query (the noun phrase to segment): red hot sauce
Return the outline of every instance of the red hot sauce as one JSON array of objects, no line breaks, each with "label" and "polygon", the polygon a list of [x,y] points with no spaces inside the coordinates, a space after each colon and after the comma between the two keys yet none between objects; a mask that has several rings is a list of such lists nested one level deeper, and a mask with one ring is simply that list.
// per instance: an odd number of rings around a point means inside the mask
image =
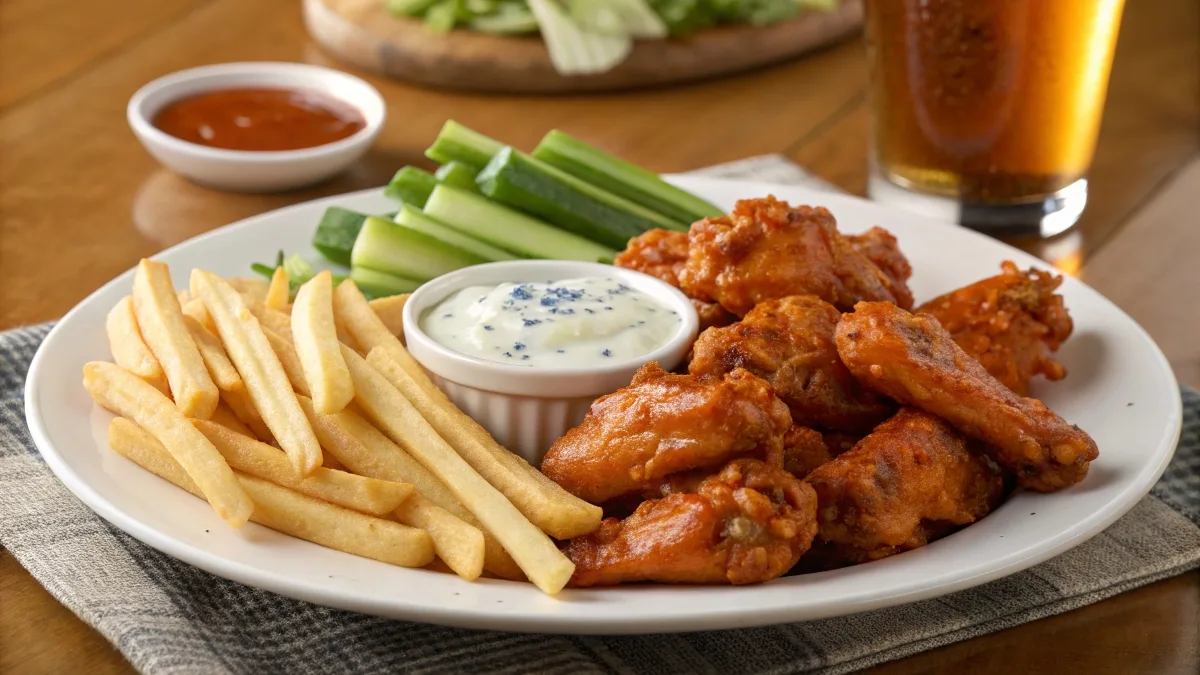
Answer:
[{"label": "red hot sauce", "polygon": [[171,102],[155,115],[152,122],[155,127],[170,135],[192,143],[223,149],[250,151],[279,151],[309,148],[327,144],[349,137],[365,127],[365,120],[360,112],[344,102],[312,91],[262,88],[246,88],[210,91]]}]

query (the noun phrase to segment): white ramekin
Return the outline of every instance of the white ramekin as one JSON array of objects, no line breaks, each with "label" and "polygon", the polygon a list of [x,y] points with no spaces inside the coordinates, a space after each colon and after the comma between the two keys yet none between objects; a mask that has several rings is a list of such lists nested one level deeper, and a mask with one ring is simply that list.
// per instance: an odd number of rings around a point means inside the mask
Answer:
[{"label": "white ramekin", "polygon": [[[675,288],[655,278],[635,271],[596,263],[564,261],[524,260],[492,263],[465,268],[427,282],[411,295],[403,310],[404,335],[409,352],[430,373],[434,381],[457,406],[486,428],[499,442],[537,467],[555,440],[582,421],[593,399],[628,385],[637,369],[654,360],[664,369],[673,369],[683,360],[697,337],[698,319],[692,302]],[[419,322],[425,312],[457,291],[469,286],[492,286],[507,282],[543,282],[584,277],[612,277],[650,296],[679,313],[683,320],[678,330],[663,346],[639,358],[598,365],[562,368],[532,367],[493,362],[469,356],[437,343],[421,330]]]},{"label": "white ramekin", "polygon": [[[360,78],[324,67],[294,63],[246,62],[213,65],[184,70],[157,79],[140,88],[128,102],[127,121],[146,150],[167,168],[201,185],[236,192],[265,192],[287,190],[317,183],[342,171],[364,154],[380,131],[384,123],[386,106],[378,91]],[[364,117],[365,127],[348,138],[312,148],[282,151],[242,151],[208,147],[174,137],[154,127],[152,121],[156,113],[169,103],[201,92],[240,87],[290,88],[316,91],[341,101],[357,109]]]}]

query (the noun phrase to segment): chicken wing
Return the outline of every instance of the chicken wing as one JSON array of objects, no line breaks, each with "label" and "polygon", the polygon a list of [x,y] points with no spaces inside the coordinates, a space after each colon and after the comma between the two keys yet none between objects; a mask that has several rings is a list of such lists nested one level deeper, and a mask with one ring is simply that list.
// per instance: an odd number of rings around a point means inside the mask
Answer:
[{"label": "chicken wing", "polygon": [[830,447],[821,433],[805,426],[793,425],[783,437],[783,468],[797,478],[803,478],[817,468],[833,459],[839,453],[840,447]]},{"label": "chicken wing", "polygon": [[[653,229],[631,239],[626,249],[614,257],[614,265],[648,274],[679,288],[679,273],[686,263],[688,255],[688,233],[657,229]],[[693,304],[699,316],[699,327],[701,331],[713,326],[723,326],[733,322],[737,318],[715,302],[692,299]]]},{"label": "chicken wing", "polygon": [[901,251],[895,236],[882,227],[875,226],[858,235],[845,235],[847,240],[861,253],[884,273],[890,282],[889,288],[897,299],[896,305],[906,308],[912,308],[913,296],[906,283],[912,274],[912,267]]},{"label": "chicken wing", "polygon": [[933,538],[983,517],[999,503],[1004,493],[1004,480],[1000,470],[985,456],[969,450],[967,441],[947,423],[930,414],[914,408],[903,408],[849,451],[812,471],[804,480],[817,491],[820,550],[814,553],[823,568],[873,560],[925,545]]},{"label": "chicken wing", "polygon": [[838,357],[834,334],[842,313],[830,304],[814,296],[803,295],[763,301],[736,323],[704,332],[695,343],[689,373],[700,375],[720,375],[742,367],[769,382],[777,394],[789,407],[794,424],[865,434],[895,411],[895,404],[858,383]]},{"label": "chicken wing", "polygon": [[1062,282],[1062,277],[1034,269],[1022,273],[1011,261],[1004,261],[1000,275],[985,279],[936,298],[920,306],[915,312],[934,315],[964,351],[977,359],[996,378],[1019,395],[1027,395],[1029,379],[1041,373],[1051,380],[1061,380],[1066,374],[1065,368],[1050,356],[1072,332],[1073,323],[1064,305],[1062,296],[1053,292]]},{"label": "chicken wing", "polygon": [[817,500],[813,489],[783,470],[754,459],[736,459],[709,476],[692,474],[678,477],[663,486],[664,497],[643,502],[629,518],[607,518],[596,532],[571,540],[563,551],[576,564],[570,586],[580,587],[617,584],[634,581],[654,581],[672,583],[752,584],[777,578],[792,568],[811,544],[816,532]]},{"label": "chicken wing", "polygon": [[782,437],[792,424],[786,405],[777,398],[768,383],[741,368],[721,377],[705,378],[667,373],[652,362],[640,369],[629,386],[595,400],[583,422],[556,441],[543,459],[542,472],[574,495],[597,505],[632,492],[643,492],[670,474],[691,469],[719,466],[734,457],[752,456],[770,459],[774,466],[782,466]]},{"label": "chicken wing", "polygon": [[925,315],[913,315],[889,303],[859,303],[853,313],[845,314],[837,328],[836,339],[840,359],[861,382],[898,401],[921,408],[947,421],[967,436],[984,442],[988,452],[1001,466],[1016,472],[1020,486],[1039,491],[1053,491],[1081,481],[1099,452],[1093,439],[1079,428],[1069,424],[1036,399],[1020,397],[989,374],[979,362],[964,352],[935,318]]},{"label": "chicken wing", "polygon": [[894,282],[837,230],[834,218],[827,209],[802,206],[794,208],[773,197],[739,201],[731,214],[699,221],[690,228],[687,264],[678,273],[682,288],[690,297],[715,301],[736,315],[743,316],[762,300],[801,294],[815,295],[843,310],[849,310],[858,300],[902,301],[890,288]]}]

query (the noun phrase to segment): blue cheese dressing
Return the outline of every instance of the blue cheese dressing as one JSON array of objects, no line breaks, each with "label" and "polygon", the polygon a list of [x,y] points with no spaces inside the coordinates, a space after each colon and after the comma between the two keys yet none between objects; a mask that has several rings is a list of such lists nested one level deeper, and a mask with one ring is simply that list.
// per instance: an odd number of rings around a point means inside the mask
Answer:
[{"label": "blue cheese dressing", "polygon": [[453,350],[488,361],[533,367],[540,366],[566,367],[604,364],[643,356],[664,345],[680,328],[682,320],[678,313],[649,295],[611,278],[590,277],[543,283],[506,283],[495,286],[473,286],[460,290],[426,312],[420,321],[421,328],[431,339]]}]

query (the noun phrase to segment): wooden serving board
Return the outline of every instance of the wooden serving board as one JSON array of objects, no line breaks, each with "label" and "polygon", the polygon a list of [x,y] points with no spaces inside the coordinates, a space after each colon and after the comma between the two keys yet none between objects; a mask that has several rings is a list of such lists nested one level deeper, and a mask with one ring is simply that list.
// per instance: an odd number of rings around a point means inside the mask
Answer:
[{"label": "wooden serving board", "polygon": [[430,34],[419,20],[394,17],[384,9],[384,0],[304,0],[305,23],[312,37],[337,58],[354,66],[428,86],[477,91],[513,93],[553,93],[628,89],[691,81],[734,73],[786,60],[851,36],[860,30],[863,18],[862,0],[844,0],[836,13],[809,12],[788,21],[764,27],[720,27],[702,31],[686,39],[638,41],[626,61],[606,73],[584,76],[563,76],[555,73],[541,38],[496,36],[456,30],[446,35]]}]

